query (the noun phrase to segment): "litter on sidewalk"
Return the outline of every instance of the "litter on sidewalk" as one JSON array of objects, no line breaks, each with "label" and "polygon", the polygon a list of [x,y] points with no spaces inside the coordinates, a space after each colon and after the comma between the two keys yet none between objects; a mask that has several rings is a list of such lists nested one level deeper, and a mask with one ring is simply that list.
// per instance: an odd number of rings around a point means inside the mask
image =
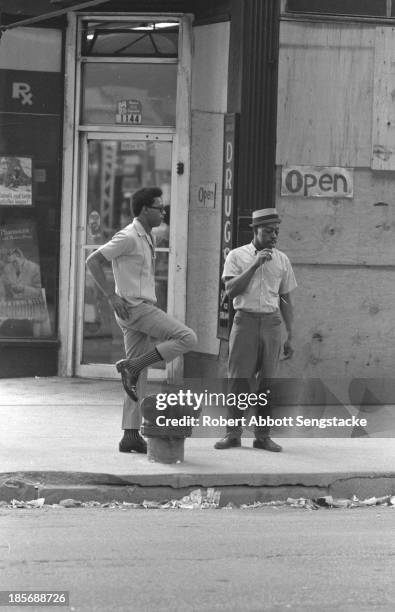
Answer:
[{"label": "litter on sidewalk", "polygon": [[252,504],[244,504],[239,507],[246,509],[250,509],[271,506],[277,507],[282,506],[287,506],[300,508],[304,508],[310,510],[318,510],[321,508],[351,508],[375,506],[388,506],[395,507],[395,495],[390,495],[379,497],[373,497],[363,500],[358,499],[355,495],[350,499],[334,498],[330,495],[313,499],[301,498],[288,498],[284,501],[256,502]]},{"label": "litter on sidewalk", "polygon": [[[114,500],[104,503],[93,501],[82,502],[74,499],[66,499],[54,504],[45,504],[45,497],[28,501],[22,501],[14,499],[10,502],[0,501],[0,508],[17,509],[68,508],[90,508],[133,509],[216,509],[220,507],[221,492],[209,487],[206,491],[198,489],[192,491],[181,499],[154,501],[145,500],[141,503],[121,502]],[[270,507],[278,508],[285,507],[303,508],[309,510],[345,508],[350,509],[377,506],[385,506],[395,508],[395,495],[389,495],[361,500],[354,495],[351,499],[334,498],[330,495],[313,499],[303,498],[288,498],[284,500],[280,500],[265,502],[255,502],[238,506],[231,502],[221,508],[225,510],[239,509],[246,509],[251,510]]]}]

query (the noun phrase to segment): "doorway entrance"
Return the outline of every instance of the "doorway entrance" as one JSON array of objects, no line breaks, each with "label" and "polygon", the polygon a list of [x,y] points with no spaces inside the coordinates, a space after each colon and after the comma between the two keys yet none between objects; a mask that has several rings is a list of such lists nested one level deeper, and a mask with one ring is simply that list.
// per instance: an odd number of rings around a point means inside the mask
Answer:
[{"label": "doorway entrance", "polygon": [[[151,15],[147,16],[90,15],[71,18],[68,34],[69,41],[78,40],[74,57],[68,52],[66,71],[76,77],[69,85],[65,122],[64,203],[70,193],[71,204],[70,221],[72,232],[70,244],[68,281],[63,280],[62,291],[67,294],[68,306],[64,311],[64,326],[61,313],[60,329],[63,340],[60,355],[60,373],[95,378],[119,378],[113,363],[124,356],[123,338],[107,301],[96,286],[85,265],[87,256],[132,221],[131,202],[134,192],[142,187],[158,186],[162,189],[166,215],[162,224],[156,231],[156,289],[158,306],[181,321],[185,321],[186,301],[186,271],[188,220],[190,106],[191,26],[188,16]],[[149,370],[149,378],[175,380],[182,376],[182,357],[165,368],[164,364]],[[63,223],[63,243],[68,245],[66,223]],[[110,263],[107,270],[109,280],[113,281]],[[67,261],[67,253],[63,253],[63,262]]]},{"label": "doorway entrance", "polygon": [[[85,228],[80,233],[79,251],[78,308],[77,313],[76,374],[80,376],[113,376],[114,362],[123,357],[123,337],[107,300],[95,283],[85,265],[86,257],[100,245],[108,241],[118,231],[132,222],[131,199],[134,192],[142,187],[159,186],[162,190],[166,214],[161,225],[153,230],[156,242],[155,279],[158,306],[166,312],[168,307],[168,290],[173,281],[169,278],[171,203],[171,183],[173,152],[173,137],[169,135],[151,133],[141,134],[100,134],[88,132],[82,136],[81,150],[80,229]],[[150,372],[151,378],[164,378],[164,364],[160,364]],[[110,261],[106,270],[109,282],[114,283]]]}]

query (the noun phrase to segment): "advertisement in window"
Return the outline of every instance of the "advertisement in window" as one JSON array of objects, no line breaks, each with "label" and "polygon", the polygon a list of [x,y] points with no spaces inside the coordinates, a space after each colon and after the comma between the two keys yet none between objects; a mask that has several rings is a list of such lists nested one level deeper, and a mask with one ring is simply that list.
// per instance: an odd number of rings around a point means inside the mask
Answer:
[{"label": "advertisement in window", "polygon": [[29,157],[0,156],[0,206],[32,206],[32,159]]},{"label": "advertisement in window", "polygon": [[35,222],[30,219],[19,223],[0,226],[0,337],[30,337],[39,338],[51,336],[51,328],[45,294],[42,283]]}]

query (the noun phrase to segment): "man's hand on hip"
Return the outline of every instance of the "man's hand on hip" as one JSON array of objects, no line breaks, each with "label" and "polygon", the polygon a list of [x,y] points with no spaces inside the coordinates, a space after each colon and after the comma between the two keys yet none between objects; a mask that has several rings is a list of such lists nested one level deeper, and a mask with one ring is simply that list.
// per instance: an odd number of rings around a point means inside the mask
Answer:
[{"label": "man's hand on hip", "polygon": [[121,297],[115,293],[108,298],[111,305],[115,312],[121,319],[126,320],[129,318],[129,311],[127,302]]}]

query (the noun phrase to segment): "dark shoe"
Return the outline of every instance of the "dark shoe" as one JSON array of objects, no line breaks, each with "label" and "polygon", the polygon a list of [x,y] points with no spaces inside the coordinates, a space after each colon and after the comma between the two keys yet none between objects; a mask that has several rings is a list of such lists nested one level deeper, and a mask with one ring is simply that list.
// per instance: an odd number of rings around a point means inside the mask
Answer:
[{"label": "dark shoe", "polygon": [[253,447],[259,449],[265,450],[273,452],[281,452],[283,448],[268,437],[267,438],[259,439],[255,439],[253,443]]},{"label": "dark shoe", "polygon": [[124,435],[122,439],[119,443],[119,452],[129,453],[134,451],[134,452],[146,454],[147,452],[147,444],[142,436],[139,435],[138,437],[132,438],[128,436]]},{"label": "dark shoe", "polygon": [[138,401],[136,386],[138,381],[138,375],[136,376],[130,373],[127,368],[127,359],[122,359],[115,363],[116,368],[119,373],[121,373],[122,383],[125,390],[129,397],[135,401]]},{"label": "dark shoe", "polygon": [[227,435],[222,439],[215,443],[214,448],[217,449],[226,449],[230,448],[241,447],[241,441],[240,437],[234,437]]}]

